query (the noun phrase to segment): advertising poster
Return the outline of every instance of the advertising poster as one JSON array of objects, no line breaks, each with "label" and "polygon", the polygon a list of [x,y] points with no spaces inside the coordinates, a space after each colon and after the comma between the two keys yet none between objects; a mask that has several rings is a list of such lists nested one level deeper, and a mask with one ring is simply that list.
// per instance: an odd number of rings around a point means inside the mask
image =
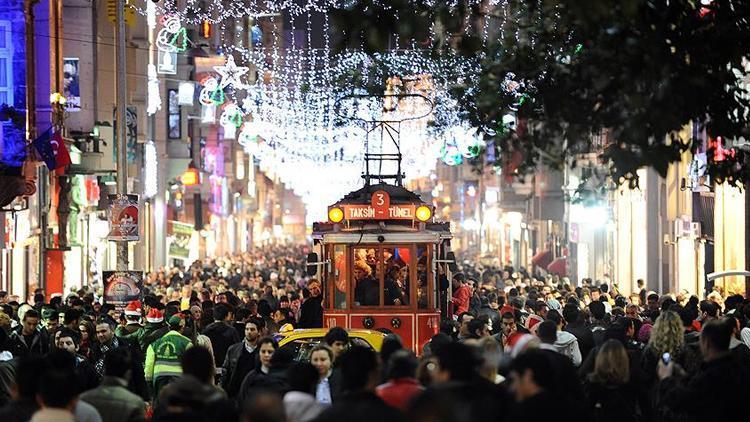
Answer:
[{"label": "advertising poster", "polygon": [[109,204],[108,211],[110,230],[108,237],[108,241],[139,241],[139,216],[138,195],[109,195]]},{"label": "advertising poster", "polygon": [[103,271],[104,303],[113,304],[119,314],[121,313],[130,301],[143,299],[143,273],[140,271]]},{"label": "advertising poster", "polygon": [[66,110],[70,112],[77,112],[81,110],[81,107],[79,62],[79,58],[63,58],[63,95],[67,100],[67,106]]},{"label": "advertising poster", "polygon": [[171,221],[172,229],[172,235],[170,236],[169,251],[169,256],[174,258],[183,259],[188,259],[190,252],[190,242],[194,229],[193,225],[174,221]]}]

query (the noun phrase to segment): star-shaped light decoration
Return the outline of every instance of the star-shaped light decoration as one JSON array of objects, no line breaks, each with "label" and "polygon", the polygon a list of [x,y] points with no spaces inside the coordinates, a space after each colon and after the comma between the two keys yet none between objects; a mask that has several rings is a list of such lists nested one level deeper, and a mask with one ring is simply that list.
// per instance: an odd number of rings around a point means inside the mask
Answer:
[{"label": "star-shaped light decoration", "polygon": [[228,55],[227,60],[224,66],[215,66],[214,68],[221,76],[221,80],[219,84],[219,88],[222,89],[232,84],[235,88],[241,88],[245,86],[242,82],[240,78],[248,72],[248,67],[236,66],[234,59],[232,55]]}]

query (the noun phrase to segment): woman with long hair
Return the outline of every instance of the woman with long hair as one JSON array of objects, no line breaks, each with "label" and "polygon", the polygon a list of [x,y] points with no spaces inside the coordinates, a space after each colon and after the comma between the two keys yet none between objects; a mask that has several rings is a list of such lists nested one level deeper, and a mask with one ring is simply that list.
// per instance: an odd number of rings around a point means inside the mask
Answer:
[{"label": "woman with long hair", "polygon": [[610,339],[603,344],[596,355],[594,371],[585,380],[584,389],[588,407],[592,417],[592,422],[635,422],[641,419],[641,409],[638,398],[638,391],[631,382],[630,369],[630,360],[624,345],[618,340]]},{"label": "woman with long hair", "polygon": [[92,347],[96,342],[96,335],[95,328],[92,322],[85,320],[81,320],[79,325],[79,329],[81,333],[81,339],[78,354],[90,360]]},{"label": "woman with long hair", "polygon": [[672,311],[663,311],[656,320],[651,330],[649,341],[643,352],[642,361],[642,366],[646,380],[646,386],[652,387],[656,380],[656,370],[659,359],[663,358],[665,354],[669,354],[669,359],[680,364],[684,363],[685,351],[685,343],[683,322],[678,314]]}]

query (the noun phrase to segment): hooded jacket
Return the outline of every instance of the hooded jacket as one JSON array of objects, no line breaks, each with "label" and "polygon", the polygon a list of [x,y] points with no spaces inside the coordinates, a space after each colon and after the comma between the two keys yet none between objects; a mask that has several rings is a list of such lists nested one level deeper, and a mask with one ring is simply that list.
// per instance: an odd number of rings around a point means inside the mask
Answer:
[{"label": "hooded jacket", "polygon": [[555,349],[560,353],[570,358],[574,366],[579,366],[582,361],[582,357],[577,339],[573,334],[565,331],[557,331],[557,338],[554,344]]}]

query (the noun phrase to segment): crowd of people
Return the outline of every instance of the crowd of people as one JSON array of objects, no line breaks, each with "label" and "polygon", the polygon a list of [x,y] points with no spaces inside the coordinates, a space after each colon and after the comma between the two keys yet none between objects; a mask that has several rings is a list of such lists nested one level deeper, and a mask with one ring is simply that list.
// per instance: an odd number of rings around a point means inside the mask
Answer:
[{"label": "crowd of people", "polygon": [[277,333],[293,327],[323,327],[321,283],[305,275],[305,247],[275,246],[244,254],[151,273],[145,282],[143,300],[130,302],[123,310],[101,302],[100,289],[86,289],[49,299],[39,290],[26,302],[0,291],[0,421],[197,421],[201,420],[291,422],[356,420],[360,421],[567,421],[617,422],[725,420],[742,415],[742,399],[750,396],[750,301],[738,295],[724,297],[715,291],[704,300],[685,294],[659,294],[647,291],[639,279],[639,292],[621,295],[613,283],[583,280],[578,287],[563,279],[530,276],[512,269],[482,268],[467,263],[450,275],[449,308],[437,334],[415,354],[396,335],[386,333],[380,351],[353,343],[346,330],[334,326],[303,358],[292,348],[279,346]]}]

